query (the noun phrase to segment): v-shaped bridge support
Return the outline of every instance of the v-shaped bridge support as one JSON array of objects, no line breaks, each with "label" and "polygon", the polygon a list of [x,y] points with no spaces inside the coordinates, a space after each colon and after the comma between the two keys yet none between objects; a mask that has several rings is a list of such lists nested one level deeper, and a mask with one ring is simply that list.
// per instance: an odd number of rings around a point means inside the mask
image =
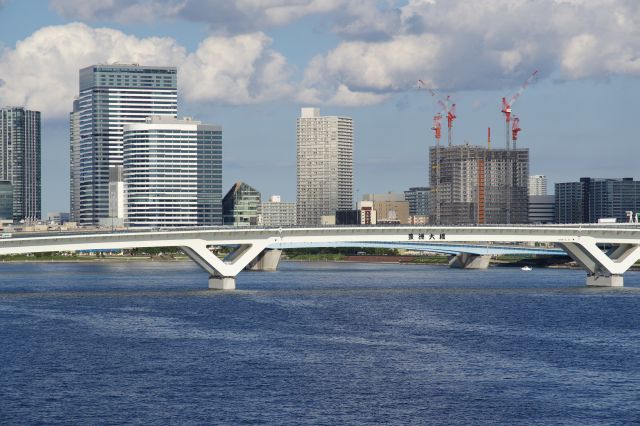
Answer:
[{"label": "v-shaped bridge support", "polygon": [[209,282],[209,288],[223,290],[233,290],[236,286],[236,275],[240,272],[264,251],[269,242],[267,240],[263,241],[255,241],[250,244],[245,244],[241,245],[224,259],[219,258],[211,252],[206,241],[202,240],[195,240],[187,245],[181,246],[182,251],[205,270],[210,275]]},{"label": "v-shaped bridge support", "polygon": [[593,238],[587,237],[581,237],[577,242],[563,242],[558,244],[567,254],[587,271],[587,285],[597,286],[618,287],[623,287],[623,274],[640,259],[640,245],[632,244],[621,244],[615,245],[606,252],[599,248]]}]

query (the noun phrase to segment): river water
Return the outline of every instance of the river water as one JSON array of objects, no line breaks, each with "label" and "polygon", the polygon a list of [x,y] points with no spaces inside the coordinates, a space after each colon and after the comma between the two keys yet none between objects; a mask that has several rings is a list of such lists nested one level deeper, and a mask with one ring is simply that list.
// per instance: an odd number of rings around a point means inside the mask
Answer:
[{"label": "river water", "polygon": [[245,272],[238,277],[238,292],[206,291],[207,275],[189,262],[142,262],[110,264],[0,264],[0,424],[279,424],[640,424],[640,273],[627,272],[624,289],[597,289],[584,287],[585,273],[572,270],[492,268],[486,271],[452,270],[442,266],[335,263],[282,263],[277,273]]}]

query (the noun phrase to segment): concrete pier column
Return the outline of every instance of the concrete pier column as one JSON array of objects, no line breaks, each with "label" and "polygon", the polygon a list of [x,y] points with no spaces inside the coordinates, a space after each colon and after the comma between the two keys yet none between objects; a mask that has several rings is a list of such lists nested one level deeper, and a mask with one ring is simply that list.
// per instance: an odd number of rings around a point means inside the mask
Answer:
[{"label": "concrete pier column", "polygon": [[245,270],[258,271],[276,271],[278,266],[279,261],[281,256],[282,250],[276,249],[266,249],[250,262],[245,268]]},{"label": "concrete pier column", "polygon": [[236,290],[236,279],[237,278],[233,277],[210,276],[208,283],[208,288],[218,290]]},{"label": "concrete pier column", "polygon": [[477,255],[466,253],[459,253],[451,258],[449,261],[449,267],[453,268],[472,269],[487,269],[489,265],[491,256],[487,255]]},{"label": "concrete pier column", "polygon": [[623,287],[623,276],[614,274],[610,275],[604,275],[588,274],[586,281],[587,286],[602,287]]}]

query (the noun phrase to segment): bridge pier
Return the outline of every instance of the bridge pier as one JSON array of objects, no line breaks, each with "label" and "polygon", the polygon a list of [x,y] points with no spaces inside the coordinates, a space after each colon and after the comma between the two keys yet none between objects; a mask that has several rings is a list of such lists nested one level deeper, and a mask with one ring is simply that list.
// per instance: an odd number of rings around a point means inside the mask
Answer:
[{"label": "bridge pier", "polygon": [[614,246],[606,252],[601,249],[593,238],[589,237],[581,237],[572,242],[557,243],[572,259],[587,271],[586,286],[613,287],[623,287],[623,273],[627,271],[636,261],[640,260],[640,245],[632,244],[618,244]]},{"label": "bridge pier", "polygon": [[610,275],[608,276],[604,275],[599,275],[591,274],[587,275],[586,282],[587,286],[596,287],[623,287],[623,275]]},{"label": "bridge pier", "polygon": [[214,255],[209,248],[206,241],[198,240],[191,240],[188,245],[181,246],[182,251],[209,274],[208,288],[218,290],[236,290],[236,276],[252,261],[262,253],[269,242],[265,241],[253,242],[253,244],[241,244],[223,260]]},{"label": "bridge pier", "polygon": [[208,288],[216,290],[236,290],[236,278],[234,277],[210,276],[208,282]]},{"label": "bridge pier", "polygon": [[449,267],[453,268],[470,269],[487,269],[489,265],[491,256],[487,255],[478,255],[466,253],[460,253],[450,258],[449,263]]},{"label": "bridge pier", "polygon": [[278,266],[279,261],[283,250],[277,249],[266,249],[261,253],[246,266],[244,270],[259,271],[276,271]]}]

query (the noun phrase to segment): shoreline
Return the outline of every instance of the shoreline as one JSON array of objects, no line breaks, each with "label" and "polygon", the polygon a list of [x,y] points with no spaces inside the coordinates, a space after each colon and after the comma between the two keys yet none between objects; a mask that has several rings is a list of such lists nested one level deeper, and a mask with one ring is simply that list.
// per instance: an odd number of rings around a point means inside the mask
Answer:
[{"label": "shoreline", "polygon": [[[4,263],[8,264],[29,263],[119,263],[142,262],[192,262],[191,258],[181,256],[172,258],[138,257],[116,257],[97,258],[47,259],[40,259],[36,258],[30,259],[0,259],[0,264]],[[367,259],[366,256],[357,256],[357,259],[350,258],[344,259],[281,259],[280,262],[311,263],[358,263],[412,265],[433,266],[448,266],[448,262],[440,262],[436,261],[428,262],[412,262],[410,258],[404,261],[396,259],[403,256],[391,256],[392,259],[387,260],[379,259],[385,256],[372,256],[376,259]],[[534,269],[582,269],[581,267],[570,265],[549,265],[545,266],[534,266]],[[490,263],[489,267],[517,268],[522,266],[516,263],[511,264],[499,261]],[[640,271],[640,266],[633,266],[628,270],[635,271]]]}]

